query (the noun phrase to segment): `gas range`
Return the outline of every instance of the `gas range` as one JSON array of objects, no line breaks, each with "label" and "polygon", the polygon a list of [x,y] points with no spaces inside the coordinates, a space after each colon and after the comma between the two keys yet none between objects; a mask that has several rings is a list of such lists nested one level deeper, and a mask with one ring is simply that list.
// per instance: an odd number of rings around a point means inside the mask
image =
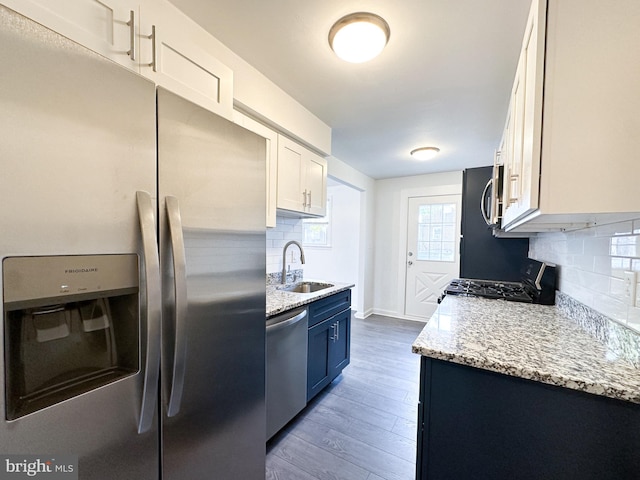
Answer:
[{"label": "gas range", "polygon": [[521,282],[515,282],[475,279],[453,279],[446,289],[443,295],[459,295],[480,297],[510,301],[551,305],[555,303],[556,267],[545,263],[530,259],[523,270]]},{"label": "gas range", "polygon": [[454,295],[479,296],[487,298],[503,299],[513,301],[532,303],[532,297],[526,291],[523,285],[518,282],[499,282],[487,280],[467,279],[453,279],[444,292],[447,294]]}]

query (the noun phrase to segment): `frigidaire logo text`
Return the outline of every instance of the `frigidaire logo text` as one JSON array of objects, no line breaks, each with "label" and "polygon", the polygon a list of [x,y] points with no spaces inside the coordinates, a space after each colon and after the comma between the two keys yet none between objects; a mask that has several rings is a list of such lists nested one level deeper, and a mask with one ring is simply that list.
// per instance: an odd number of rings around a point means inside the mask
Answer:
[{"label": "frigidaire logo text", "polygon": [[0,480],[9,479],[45,478],[51,480],[78,480],[78,459],[77,455],[48,456],[36,455],[0,455]]},{"label": "frigidaire logo text", "polygon": [[88,268],[81,268],[69,269],[65,269],[65,274],[86,273],[90,273],[99,271],[97,267],[90,267]]}]

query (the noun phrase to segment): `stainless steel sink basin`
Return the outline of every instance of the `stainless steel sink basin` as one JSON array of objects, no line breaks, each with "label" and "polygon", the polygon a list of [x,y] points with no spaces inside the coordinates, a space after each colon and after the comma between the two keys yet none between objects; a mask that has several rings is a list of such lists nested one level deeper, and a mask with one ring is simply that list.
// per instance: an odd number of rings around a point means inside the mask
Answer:
[{"label": "stainless steel sink basin", "polygon": [[282,290],[295,293],[310,293],[329,288],[335,286],[332,284],[316,282],[299,282],[294,284],[281,287],[278,289]]}]

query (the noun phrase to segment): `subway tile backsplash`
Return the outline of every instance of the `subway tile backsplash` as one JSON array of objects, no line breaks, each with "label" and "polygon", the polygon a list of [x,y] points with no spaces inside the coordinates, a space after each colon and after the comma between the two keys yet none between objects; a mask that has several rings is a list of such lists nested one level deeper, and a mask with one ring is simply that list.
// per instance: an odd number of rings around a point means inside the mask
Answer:
[{"label": "subway tile backsplash", "polygon": [[623,277],[625,271],[635,271],[640,278],[640,218],[638,220],[594,227],[567,233],[542,233],[530,239],[530,257],[559,265],[559,290],[569,296],[608,317],[628,326],[636,331],[640,331],[640,288],[636,288],[636,306],[629,306],[624,298],[625,287]]},{"label": "subway tile backsplash", "polygon": [[[291,240],[295,240],[301,243],[303,234],[302,231],[302,219],[277,216],[276,223],[276,227],[267,229],[266,238],[266,270],[267,274],[274,273],[282,271],[282,251],[286,243]],[[291,270],[302,270],[303,266],[300,262],[300,253],[297,247],[293,246],[288,249],[287,256],[287,265],[290,265]]]}]

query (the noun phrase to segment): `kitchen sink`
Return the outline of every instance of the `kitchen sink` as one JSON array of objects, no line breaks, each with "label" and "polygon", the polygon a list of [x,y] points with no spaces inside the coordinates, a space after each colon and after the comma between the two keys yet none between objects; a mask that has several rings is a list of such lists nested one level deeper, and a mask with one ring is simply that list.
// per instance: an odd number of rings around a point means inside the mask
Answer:
[{"label": "kitchen sink", "polygon": [[329,288],[335,286],[332,284],[316,282],[299,282],[297,283],[283,286],[278,288],[280,290],[296,293],[310,293],[318,291]]}]

